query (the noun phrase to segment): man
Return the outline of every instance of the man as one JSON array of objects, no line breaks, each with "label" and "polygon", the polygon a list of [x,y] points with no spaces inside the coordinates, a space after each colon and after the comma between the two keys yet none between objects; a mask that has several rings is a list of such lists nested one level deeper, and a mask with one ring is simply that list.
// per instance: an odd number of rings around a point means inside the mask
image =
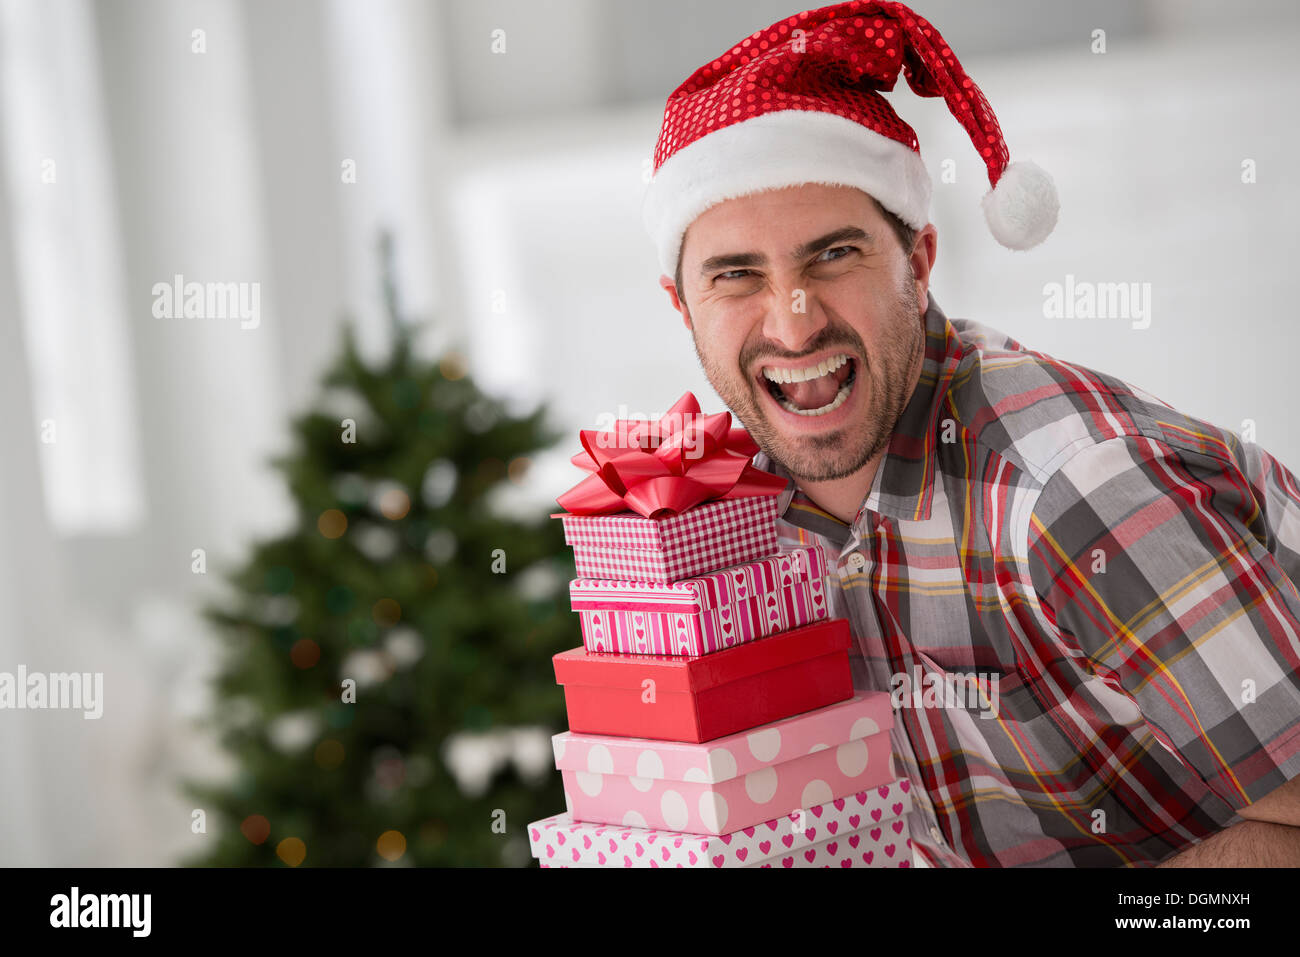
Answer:
[{"label": "man", "polygon": [[[1051,232],[1057,212],[1054,186],[1037,167],[1010,164],[993,112],[932,25],[899,3],[846,3],[790,18],[756,33],[693,75],[668,99],[645,216],[665,271],[660,281],[685,322],[710,382],[764,450],[757,464],[791,481],[781,501],[783,545],[818,541],[837,562],[836,614],[850,618],[860,651],[854,682],[896,694],[894,748],[901,772],[920,785],[910,825],[918,853],[931,866],[1300,866],[1300,492],[1295,477],[1261,449],[1110,377],[1027,350],[991,327],[946,317],[930,292],[938,235],[928,220],[929,184],[914,135],[877,91],[892,89],[900,70],[921,95],[942,95],[988,164],[992,185],[984,210],[995,237],[1011,248],[1030,248]],[[980,687],[964,701],[940,690]]]}]

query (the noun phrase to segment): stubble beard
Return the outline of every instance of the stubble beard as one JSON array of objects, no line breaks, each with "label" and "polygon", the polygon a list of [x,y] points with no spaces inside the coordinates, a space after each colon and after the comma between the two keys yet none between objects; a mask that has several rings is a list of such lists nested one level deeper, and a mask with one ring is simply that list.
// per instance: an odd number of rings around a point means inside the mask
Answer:
[{"label": "stubble beard", "polygon": [[[742,350],[737,368],[726,370],[703,354],[693,330],[692,336],[698,358],[712,386],[766,454],[797,479],[807,482],[834,481],[856,473],[887,448],[896,424],[905,409],[915,382],[909,373],[924,350],[924,328],[919,315],[919,302],[909,269],[907,279],[898,289],[886,326],[891,332],[875,353],[869,355],[858,333],[833,318],[807,350],[797,355],[759,344]],[[858,420],[824,435],[792,435],[774,428],[755,390],[759,387],[744,373],[760,358],[795,360],[833,346],[843,346],[858,362],[855,390],[870,389],[865,411]]]}]

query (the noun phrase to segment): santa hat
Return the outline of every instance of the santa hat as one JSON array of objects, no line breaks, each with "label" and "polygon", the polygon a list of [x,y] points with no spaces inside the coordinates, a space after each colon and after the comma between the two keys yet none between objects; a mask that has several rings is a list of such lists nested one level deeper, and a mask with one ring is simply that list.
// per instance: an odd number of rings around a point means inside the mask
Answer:
[{"label": "santa hat", "polygon": [[654,156],[654,170],[642,210],[665,274],[673,275],[686,229],[703,211],[725,200],[765,190],[807,183],[852,186],[864,191],[915,230],[928,223],[931,185],[913,129],[900,119],[881,92],[892,90],[901,70],[913,92],[924,97],[942,96],[985,162],[991,188],[982,203],[987,224],[996,240],[1010,249],[1030,249],[1046,238],[1056,224],[1059,205],[1052,178],[1033,162],[1012,163],[992,109],[934,26],[901,3],[855,0],[792,16],[757,32],[691,75],[669,96]]}]

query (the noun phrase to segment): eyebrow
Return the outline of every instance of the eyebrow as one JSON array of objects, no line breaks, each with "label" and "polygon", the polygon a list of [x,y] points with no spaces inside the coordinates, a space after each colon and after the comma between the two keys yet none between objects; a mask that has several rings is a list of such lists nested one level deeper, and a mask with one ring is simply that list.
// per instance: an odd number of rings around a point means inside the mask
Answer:
[{"label": "eyebrow", "polygon": [[[857,226],[845,226],[796,247],[790,254],[791,260],[798,261],[809,257],[841,243],[856,241],[872,242],[872,236]],[[767,257],[761,253],[747,252],[720,255],[708,258],[702,263],[700,271],[701,276],[719,270],[763,266],[767,264]]]}]

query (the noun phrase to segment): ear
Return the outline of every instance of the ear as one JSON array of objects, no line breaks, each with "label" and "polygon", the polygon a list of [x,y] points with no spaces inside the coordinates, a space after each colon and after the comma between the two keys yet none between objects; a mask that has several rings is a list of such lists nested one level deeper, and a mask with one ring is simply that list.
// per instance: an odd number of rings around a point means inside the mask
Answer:
[{"label": "ear", "polygon": [[914,245],[910,258],[916,289],[919,308],[922,315],[928,310],[928,288],[930,276],[937,254],[937,231],[932,223],[929,223],[915,235]]},{"label": "ear", "polygon": [[679,297],[674,280],[665,274],[659,277],[659,283],[669,296],[673,308],[682,315],[684,324],[689,331],[692,328],[689,313],[683,305]]}]

